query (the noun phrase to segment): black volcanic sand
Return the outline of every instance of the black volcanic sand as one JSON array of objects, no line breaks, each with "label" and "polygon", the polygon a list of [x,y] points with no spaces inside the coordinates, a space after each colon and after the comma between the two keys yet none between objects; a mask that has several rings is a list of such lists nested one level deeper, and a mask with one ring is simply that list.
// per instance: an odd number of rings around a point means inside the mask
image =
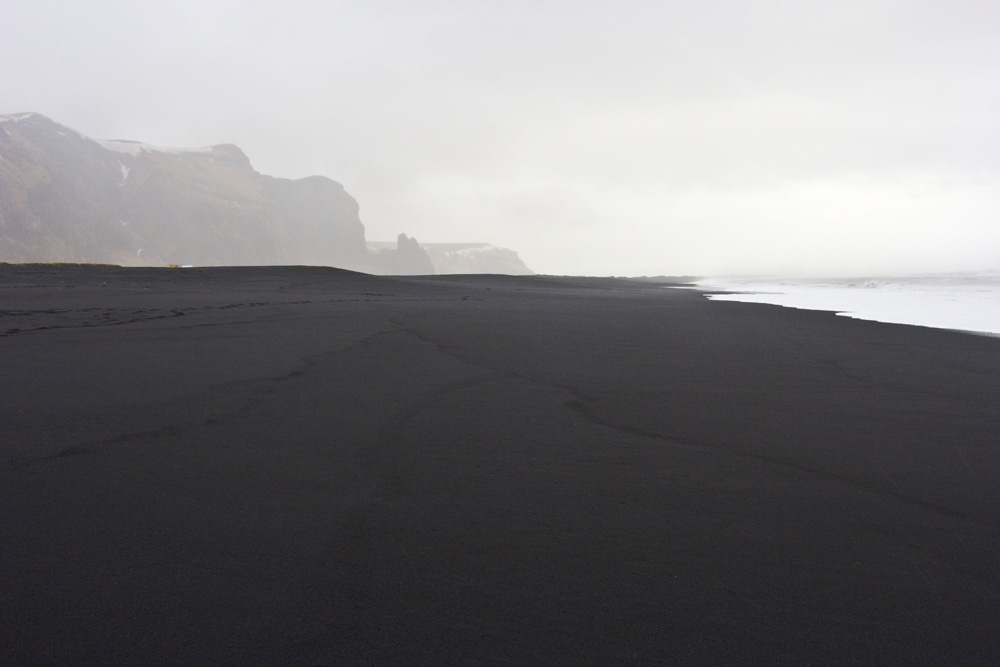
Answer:
[{"label": "black volcanic sand", "polygon": [[750,304],[709,302],[699,292],[611,279],[500,277],[385,278],[316,268],[138,269],[0,265],[0,663],[22,665],[389,665],[721,665],[726,664],[995,665],[1000,658],[1000,339]]}]

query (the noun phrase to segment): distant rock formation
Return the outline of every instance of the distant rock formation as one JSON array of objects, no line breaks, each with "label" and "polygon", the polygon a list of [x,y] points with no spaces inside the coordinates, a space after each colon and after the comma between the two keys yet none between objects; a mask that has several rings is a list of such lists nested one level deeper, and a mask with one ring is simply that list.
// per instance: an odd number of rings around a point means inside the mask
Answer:
[{"label": "distant rock formation", "polygon": [[415,238],[411,238],[401,232],[398,236],[395,248],[374,249],[373,257],[377,258],[384,273],[390,275],[430,275],[435,273],[435,269],[427,253]]},{"label": "distant rock formation", "polygon": [[[487,274],[532,275],[534,272],[524,264],[515,251],[485,243],[419,243],[420,247],[426,252],[435,274]],[[389,242],[367,241],[368,249],[374,253],[382,253],[395,248],[398,244]]]},{"label": "distant rock formation", "polygon": [[436,274],[492,274],[529,275],[533,273],[523,262],[515,251],[485,243],[439,243],[435,244],[422,244],[432,263]]},{"label": "distant rock formation", "polygon": [[238,147],[228,144],[193,149],[159,148],[132,141],[95,141],[36,113],[0,115],[0,262],[86,262],[137,265],[195,264],[202,265],[315,264],[376,273],[432,273],[427,255],[406,241],[393,254],[370,253],[366,244],[357,202],[337,182],[318,175],[293,181],[256,173],[246,155]]}]

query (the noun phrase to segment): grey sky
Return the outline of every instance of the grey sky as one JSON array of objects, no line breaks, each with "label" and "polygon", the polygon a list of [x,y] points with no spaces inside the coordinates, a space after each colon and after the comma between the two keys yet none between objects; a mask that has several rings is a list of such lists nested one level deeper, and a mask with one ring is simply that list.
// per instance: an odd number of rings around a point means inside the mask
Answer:
[{"label": "grey sky", "polygon": [[174,147],[236,142],[262,173],[287,177],[322,174],[340,181],[359,201],[369,240],[388,240],[403,230],[423,241],[487,241],[514,248],[536,272],[593,274],[872,273],[1000,268],[1000,4],[996,0],[605,2],[146,2],[2,0],[0,113],[37,111],[95,138],[125,138]]}]

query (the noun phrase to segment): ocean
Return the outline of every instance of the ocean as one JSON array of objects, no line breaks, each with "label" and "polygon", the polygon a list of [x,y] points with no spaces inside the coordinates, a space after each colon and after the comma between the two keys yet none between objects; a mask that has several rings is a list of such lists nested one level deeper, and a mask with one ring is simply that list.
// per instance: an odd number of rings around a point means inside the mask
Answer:
[{"label": "ocean", "polygon": [[848,279],[805,279],[742,277],[705,278],[696,282],[699,289],[724,291],[729,293],[708,295],[711,300],[763,303],[803,309],[831,311],[840,315],[859,319],[958,330],[1000,336],[1000,272],[976,272],[894,277],[872,277]]}]

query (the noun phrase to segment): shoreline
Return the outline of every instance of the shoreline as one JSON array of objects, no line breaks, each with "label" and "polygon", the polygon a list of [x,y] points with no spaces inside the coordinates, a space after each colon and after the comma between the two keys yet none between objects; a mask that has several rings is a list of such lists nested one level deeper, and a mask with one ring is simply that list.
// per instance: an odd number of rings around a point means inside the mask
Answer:
[{"label": "shoreline", "polygon": [[768,304],[794,308],[834,312],[841,316],[893,324],[929,327],[996,337],[1000,335],[1000,297],[1000,275],[993,272],[964,274],[941,274],[924,276],[841,279],[763,279],[735,278],[701,279],[697,285],[709,292],[721,292],[708,297],[713,300]]}]

